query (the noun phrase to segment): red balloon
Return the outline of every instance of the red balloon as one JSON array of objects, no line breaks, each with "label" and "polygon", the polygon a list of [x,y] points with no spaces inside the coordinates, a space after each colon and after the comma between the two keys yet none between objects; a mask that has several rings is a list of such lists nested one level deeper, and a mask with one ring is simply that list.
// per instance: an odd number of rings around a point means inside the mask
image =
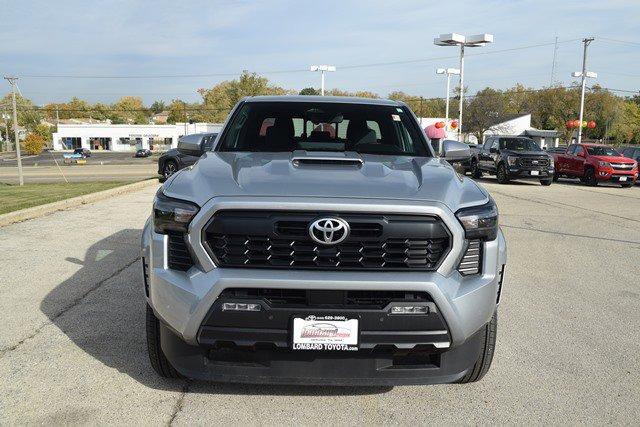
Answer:
[{"label": "red balloon", "polygon": [[594,129],[596,126],[596,122],[594,121],[590,121],[587,123],[587,127],[590,129]]},{"label": "red balloon", "polygon": [[435,127],[439,129],[444,127],[445,125],[445,123],[443,122],[436,122],[435,125]]},{"label": "red balloon", "polygon": [[580,120],[574,120],[573,122],[573,126],[574,128],[578,128],[582,125],[581,124]]},{"label": "red balloon", "polygon": [[574,127],[573,120],[569,120],[566,122],[566,126],[568,129],[572,129]]},{"label": "red balloon", "polygon": [[455,120],[451,122],[451,127],[452,129],[456,129],[458,126],[458,122],[459,121]]}]

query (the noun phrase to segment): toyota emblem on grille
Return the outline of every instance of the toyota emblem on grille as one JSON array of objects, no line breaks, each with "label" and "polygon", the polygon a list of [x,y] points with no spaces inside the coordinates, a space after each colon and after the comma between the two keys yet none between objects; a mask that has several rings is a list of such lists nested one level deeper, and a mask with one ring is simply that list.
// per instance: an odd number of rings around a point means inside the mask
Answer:
[{"label": "toyota emblem on grille", "polygon": [[349,224],[345,221],[339,218],[320,218],[309,225],[309,234],[313,241],[321,244],[332,245],[340,243],[348,237],[350,230]]}]

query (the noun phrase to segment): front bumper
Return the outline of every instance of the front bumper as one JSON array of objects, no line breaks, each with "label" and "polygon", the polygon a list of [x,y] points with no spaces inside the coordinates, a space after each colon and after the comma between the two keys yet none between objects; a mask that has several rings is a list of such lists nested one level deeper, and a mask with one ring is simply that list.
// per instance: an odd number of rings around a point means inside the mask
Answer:
[{"label": "front bumper", "polygon": [[604,169],[596,171],[596,179],[601,182],[626,183],[633,183],[637,180],[638,176],[638,171],[636,170],[629,171],[608,169]]},{"label": "front bumper", "polygon": [[515,166],[508,167],[508,172],[509,178],[514,179],[551,179],[554,174],[554,169],[526,169]]},{"label": "front bumper", "polygon": [[[497,306],[506,258],[506,244],[501,231],[496,240],[483,243],[482,274],[463,277],[456,269],[464,248],[464,232],[453,214],[440,211],[436,212],[445,221],[453,236],[452,250],[436,272],[314,271],[217,268],[201,258],[204,251],[194,250],[198,265],[185,272],[169,269],[167,263],[167,236],[154,233],[151,222],[146,223],[142,239],[148,289],[148,302],[163,325],[162,349],[175,368],[186,377],[241,382],[262,382],[338,384],[408,384],[450,382],[462,377],[477,359],[481,341],[476,335],[491,318]],[[429,295],[444,325],[445,333],[431,340],[402,342],[395,340],[344,354],[332,352],[293,352],[286,346],[272,346],[268,348],[254,348],[259,339],[241,344],[254,347],[249,355],[232,346],[223,350],[234,354],[227,360],[218,360],[211,353],[215,343],[203,339],[203,327],[224,290],[230,288],[257,288],[323,290],[372,290],[425,292]],[[421,366],[401,369],[393,363],[407,351],[418,353],[409,357],[423,357]],[[198,225],[206,223],[206,219],[195,218],[189,234],[191,245],[197,249]],[[423,333],[443,328],[431,325]],[[283,340],[281,327],[278,336]],[[406,205],[396,208],[407,210]]]}]

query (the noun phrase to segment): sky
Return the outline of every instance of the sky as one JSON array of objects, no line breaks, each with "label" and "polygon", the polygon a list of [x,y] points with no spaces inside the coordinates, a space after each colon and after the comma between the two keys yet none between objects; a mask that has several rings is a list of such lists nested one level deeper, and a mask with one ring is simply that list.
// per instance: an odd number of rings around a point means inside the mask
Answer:
[{"label": "sky", "polygon": [[[571,72],[581,69],[583,37],[592,36],[596,38],[589,48],[588,69],[598,73],[598,79],[590,83],[625,91],[640,91],[640,0],[480,0],[437,2],[413,1],[290,1],[282,0],[260,1],[76,1],[4,0],[0,28],[0,74],[18,76],[21,93],[38,104],[63,101],[75,96],[93,102],[112,102],[125,95],[140,96],[147,103],[178,98],[193,102],[200,99],[196,91],[233,78],[246,70],[264,75],[274,84],[289,88],[319,87],[320,76],[307,70],[311,64],[335,64],[337,71],[327,75],[327,87],[353,91],[369,90],[384,96],[398,89],[417,96],[434,97],[445,96],[445,79],[434,72],[439,67],[458,67],[457,48],[435,46],[432,40],[440,34],[454,32],[465,34],[491,33],[496,40],[491,45],[467,50],[465,62],[465,84],[470,94],[485,87],[508,88],[519,82],[536,89],[550,84],[556,36],[558,40],[555,79],[557,83],[572,84]],[[89,76],[101,76],[110,78],[83,78]],[[5,82],[1,94],[9,89]]]}]

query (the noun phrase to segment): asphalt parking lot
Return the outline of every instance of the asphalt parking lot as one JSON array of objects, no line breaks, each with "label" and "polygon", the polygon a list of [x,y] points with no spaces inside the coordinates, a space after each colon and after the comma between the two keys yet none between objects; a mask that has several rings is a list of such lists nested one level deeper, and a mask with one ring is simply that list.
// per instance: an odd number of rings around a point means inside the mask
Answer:
[{"label": "asphalt parking lot", "polygon": [[199,424],[212,423],[290,424],[563,423],[636,423],[640,416],[640,296],[638,281],[640,270],[640,188],[588,187],[565,183],[544,187],[523,182],[501,187],[489,179],[481,181],[498,202],[509,251],[505,285],[499,313],[498,343],[492,368],[484,379],[476,384],[383,388],[350,388],[226,385],[159,379],[147,361],[144,332],[144,307],[139,258],[139,235],[150,208],[154,187],[0,229],[0,366],[0,422],[46,424],[89,423]]}]

